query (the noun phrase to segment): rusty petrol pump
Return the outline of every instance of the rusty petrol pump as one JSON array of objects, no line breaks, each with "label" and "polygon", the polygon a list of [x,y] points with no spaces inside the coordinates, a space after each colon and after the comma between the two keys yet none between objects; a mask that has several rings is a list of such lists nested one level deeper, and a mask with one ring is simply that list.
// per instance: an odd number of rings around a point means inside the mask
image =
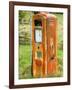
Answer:
[{"label": "rusty petrol pump", "polygon": [[46,76],[55,74],[57,70],[57,38],[56,40],[57,36],[56,30],[57,26],[57,20],[55,15],[47,13],[38,13],[34,15],[32,21],[32,54],[33,66],[32,64],[33,72],[33,76],[36,77],[46,77]]}]

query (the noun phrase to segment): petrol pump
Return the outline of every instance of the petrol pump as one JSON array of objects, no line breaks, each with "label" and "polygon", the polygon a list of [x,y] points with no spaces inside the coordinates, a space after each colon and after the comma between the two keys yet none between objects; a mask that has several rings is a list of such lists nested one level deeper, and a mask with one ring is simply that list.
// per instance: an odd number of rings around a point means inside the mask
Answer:
[{"label": "petrol pump", "polygon": [[33,66],[32,64],[33,68],[33,76],[36,77],[45,77],[52,74],[52,75],[56,73],[57,69],[57,38],[56,40],[57,36],[56,30],[57,28],[57,19],[55,15],[47,13],[45,13],[41,12],[43,13],[38,13],[33,16],[32,21],[32,58]]}]

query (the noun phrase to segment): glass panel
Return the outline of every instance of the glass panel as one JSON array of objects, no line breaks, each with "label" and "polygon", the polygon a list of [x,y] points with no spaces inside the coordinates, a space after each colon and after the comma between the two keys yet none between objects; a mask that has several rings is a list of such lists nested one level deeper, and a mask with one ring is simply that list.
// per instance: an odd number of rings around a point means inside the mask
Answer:
[{"label": "glass panel", "polygon": [[37,30],[39,29],[35,30],[35,38],[36,42],[42,42],[42,30]]}]

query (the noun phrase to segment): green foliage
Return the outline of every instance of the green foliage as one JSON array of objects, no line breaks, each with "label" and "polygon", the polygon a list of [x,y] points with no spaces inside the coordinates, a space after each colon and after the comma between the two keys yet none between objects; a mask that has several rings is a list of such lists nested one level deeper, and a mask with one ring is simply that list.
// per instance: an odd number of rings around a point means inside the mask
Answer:
[{"label": "green foliage", "polygon": [[19,13],[19,23],[21,23],[22,19],[25,19],[25,21],[28,21],[32,18],[33,12],[25,11],[20,10]]},{"label": "green foliage", "polygon": [[63,14],[62,13],[60,14],[55,14],[57,17],[58,26],[57,29],[57,43],[58,47],[57,48],[57,53],[58,67],[58,71],[56,76],[59,76],[57,77],[61,76],[60,77],[63,76]]},{"label": "green foliage", "polygon": [[19,11],[19,22],[21,22],[22,18],[25,18],[25,14],[27,14],[23,11]]},{"label": "green foliage", "polygon": [[30,44],[31,38],[31,36],[30,25],[26,25],[28,24],[24,25],[23,24],[21,25],[20,23],[19,30],[19,43],[22,44]]},{"label": "green foliage", "polygon": [[58,25],[57,30],[57,32],[58,36],[57,34],[58,41],[57,39],[58,47],[59,49],[63,49],[63,14],[62,13],[60,14],[54,14],[57,16],[57,20],[58,24],[56,25]]}]

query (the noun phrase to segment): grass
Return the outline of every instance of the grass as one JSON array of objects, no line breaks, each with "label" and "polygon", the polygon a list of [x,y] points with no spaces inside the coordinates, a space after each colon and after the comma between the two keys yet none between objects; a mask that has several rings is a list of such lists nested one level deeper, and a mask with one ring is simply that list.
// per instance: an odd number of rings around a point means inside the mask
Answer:
[{"label": "grass", "polygon": [[[20,79],[25,78],[27,77],[24,75],[26,68],[28,68],[28,66],[31,66],[32,59],[31,61],[30,57],[32,56],[31,53],[31,45],[19,45],[19,77]],[[29,73],[29,72],[28,71],[28,73]],[[30,77],[31,77],[31,76],[30,75]]]},{"label": "grass", "polygon": [[63,55],[63,51],[59,49],[58,48],[57,55],[59,59],[62,59]]}]

